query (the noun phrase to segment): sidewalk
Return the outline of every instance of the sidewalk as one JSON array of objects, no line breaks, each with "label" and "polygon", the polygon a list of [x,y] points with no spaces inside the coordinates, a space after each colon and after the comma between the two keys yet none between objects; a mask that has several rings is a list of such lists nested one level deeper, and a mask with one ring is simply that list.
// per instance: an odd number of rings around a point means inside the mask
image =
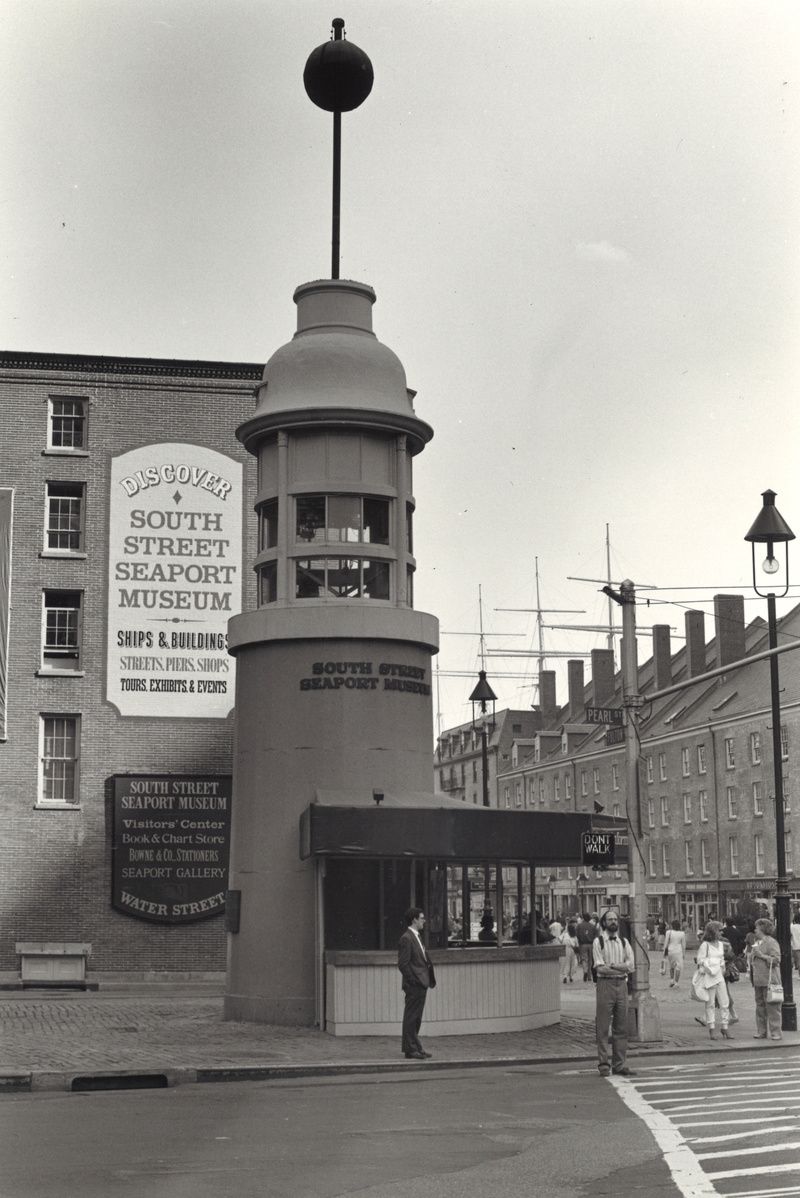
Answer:
[{"label": "sidewalk", "polygon": [[[562,1023],[529,1032],[428,1038],[427,1045],[435,1056],[431,1062],[406,1061],[400,1057],[399,1030],[396,1037],[332,1037],[316,1029],[227,1022],[222,1019],[222,986],[172,986],[156,983],[96,992],[35,990],[0,992],[0,1092],[47,1089],[71,1090],[75,1078],[90,1078],[87,1088],[103,1088],[102,1077],[108,1077],[107,1088],[138,1085],[149,1085],[349,1073],[581,1061],[594,1061],[594,986],[578,982],[562,987]],[[650,981],[661,1012],[662,1041],[651,1045],[630,1044],[629,1056],[736,1050],[773,1051],[800,1044],[800,1033],[785,1033],[782,1043],[753,1040],[754,1017],[753,990],[744,980],[732,989],[741,1021],[733,1027],[734,1042],[710,1041],[707,1032],[693,1021],[704,1009],[689,999],[688,980],[677,990],[669,989],[665,979],[656,974]]]}]

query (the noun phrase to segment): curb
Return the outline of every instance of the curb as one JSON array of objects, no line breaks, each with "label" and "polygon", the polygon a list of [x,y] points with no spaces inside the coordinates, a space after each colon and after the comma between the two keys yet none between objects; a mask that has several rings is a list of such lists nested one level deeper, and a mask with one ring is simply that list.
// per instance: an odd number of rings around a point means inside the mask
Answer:
[{"label": "curb", "polygon": [[[596,1059],[594,1053],[578,1056],[514,1057],[470,1058],[460,1060],[413,1062],[378,1060],[370,1062],[323,1062],[295,1065],[268,1065],[201,1067],[145,1067],[138,1069],[98,1070],[89,1074],[75,1069],[46,1071],[8,1070],[0,1072],[0,1095],[53,1091],[66,1093],[140,1089],[169,1088],[187,1084],[304,1079],[319,1077],[381,1075],[401,1073],[437,1073],[467,1069],[514,1068],[571,1064],[578,1065],[595,1064]],[[743,1043],[733,1046],[728,1043],[715,1049],[705,1045],[652,1047],[631,1050],[629,1057],[639,1060],[655,1057],[706,1055],[710,1052],[737,1053],[772,1051],[798,1047],[794,1041],[760,1045]]]}]

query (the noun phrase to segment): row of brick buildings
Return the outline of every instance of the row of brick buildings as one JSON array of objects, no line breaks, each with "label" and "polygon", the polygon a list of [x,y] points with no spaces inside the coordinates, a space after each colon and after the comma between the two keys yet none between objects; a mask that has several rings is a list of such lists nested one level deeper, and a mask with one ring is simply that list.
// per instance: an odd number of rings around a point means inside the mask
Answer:
[{"label": "row of brick buildings", "polygon": [[[776,856],[769,667],[764,659],[708,679],[699,676],[767,649],[767,627],[760,617],[746,624],[742,596],[717,595],[714,602],[714,635],[707,641],[704,612],[696,610],[685,613],[685,643],[673,654],[668,625],[654,626],[652,657],[639,667],[639,690],[645,696],[686,681],[685,689],[643,706],[640,719],[640,815],[633,809],[632,835],[638,839],[647,865],[648,911],[699,926],[713,913],[735,913],[747,899],[771,905],[777,873]],[[554,672],[542,672],[540,706],[532,711],[499,711],[488,739],[491,801],[501,807],[540,810],[604,811],[611,815],[626,815],[624,748],[619,730],[586,723],[585,706],[621,708],[621,680],[609,649],[592,652],[591,681],[585,685],[583,661],[568,662],[568,702],[556,705]],[[781,655],[781,738],[784,785],[787,872],[800,871],[800,811],[795,788],[800,732],[800,673],[794,652]],[[576,868],[540,872],[537,882],[542,907],[564,911],[617,903],[625,910],[628,897],[627,873],[611,869],[600,875]],[[480,735],[469,723],[442,733],[435,750],[436,787],[469,802],[480,802],[482,771]],[[779,620],[779,647],[800,636],[800,607]],[[794,901],[800,901],[800,876],[791,884]]]}]

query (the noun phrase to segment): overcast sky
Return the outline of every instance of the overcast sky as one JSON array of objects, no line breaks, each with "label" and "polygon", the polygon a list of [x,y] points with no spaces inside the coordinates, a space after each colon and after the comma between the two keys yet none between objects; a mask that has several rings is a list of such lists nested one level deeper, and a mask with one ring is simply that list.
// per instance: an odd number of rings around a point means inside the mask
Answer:
[{"label": "overcast sky", "polygon": [[[795,0],[466,0],[250,0],[0,0],[5,34],[0,55],[3,175],[0,235],[3,270],[0,346],[18,350],[263,362],[295,332],[294,286],[330,273],[330,118],[307,100],[301,78],[307,54],[328,38],[334,15],[372,59],[376,84],[364,107],[343,117],[342,274],[376,287],[375,333],[399,355],[435,438],[416,462],[416,605],[441,619],[440,718],[443,727],[470,718],[467,699],[479,661],[476,633],[480,585],[487,648],[534,648],[536,616],[495,609],[535,607],[534,562],[539,557],[542,607],[585,610],[549,621],[605,622],[608,608],[595,583],[570,582],[568,576],[605,577],[605,526],[610,525],[612,577],[675,590],[647,593],[670,604],[638,608],[638,624],[670,623],[679,647],[686,607],[704,608],[716,590],[750,590],[750,551],[743,539],[769,486],[784,517],[800,532],[798,305],[800,8]],[[489,658],[489,677],[503,705],[530,706],[534,662]],[[603,634],[545,632],[548,647],[576,652],[606,645]],[[748,618],[765,613],[765,602],[747,600]]]}]

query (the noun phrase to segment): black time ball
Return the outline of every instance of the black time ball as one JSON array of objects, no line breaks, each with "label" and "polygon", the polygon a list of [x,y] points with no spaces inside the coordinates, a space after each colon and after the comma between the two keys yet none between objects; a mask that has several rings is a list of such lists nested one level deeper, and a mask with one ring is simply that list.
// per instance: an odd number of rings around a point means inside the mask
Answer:
[{"label": "black time ball", "polygon": [[303,79],[306,92],[314,104],[329,112],[350,112],[361,105],[371,92],[374,78],[372,65],[366,53],[353,43],[344,40],[326,42],[311,53],[305,65]]}]

